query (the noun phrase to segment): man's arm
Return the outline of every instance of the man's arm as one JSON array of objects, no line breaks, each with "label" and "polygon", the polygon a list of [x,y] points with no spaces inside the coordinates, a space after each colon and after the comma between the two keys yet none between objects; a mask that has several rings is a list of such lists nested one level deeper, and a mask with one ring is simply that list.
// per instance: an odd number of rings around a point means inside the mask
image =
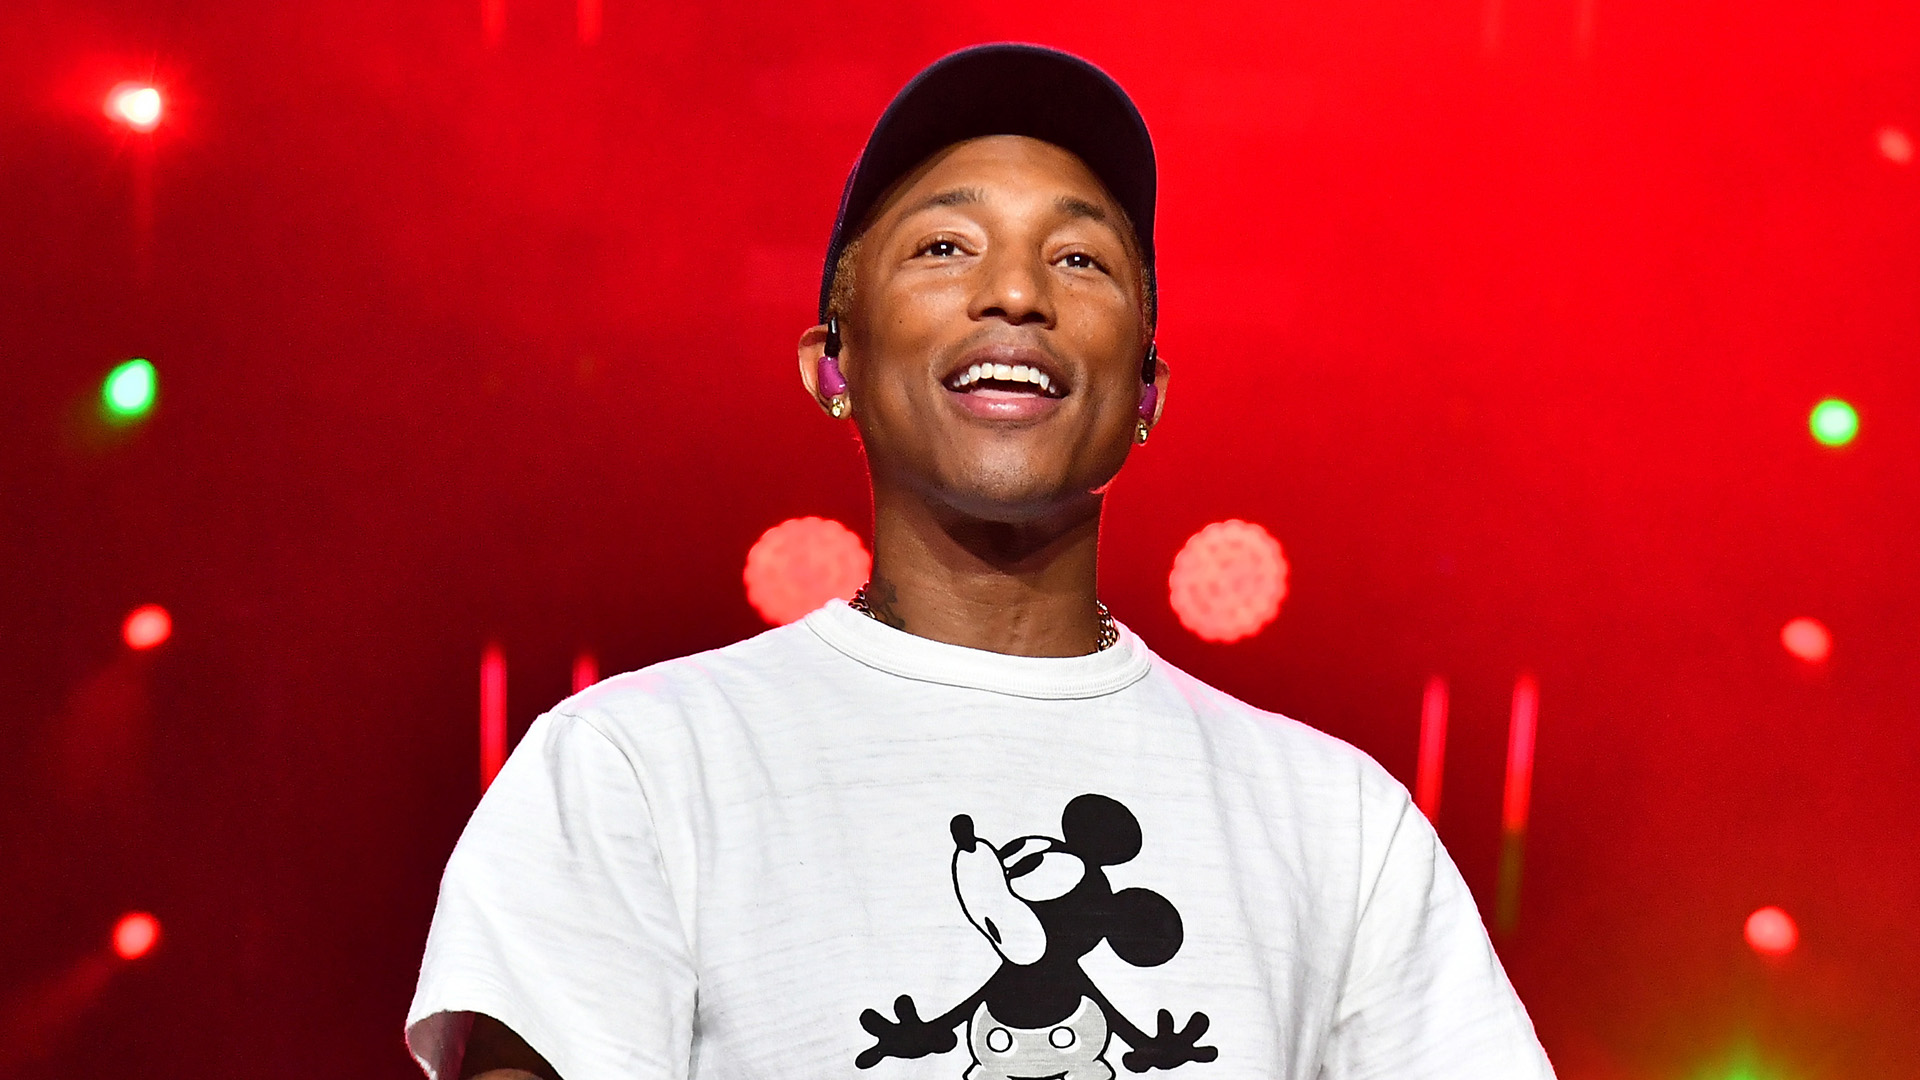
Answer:
[{"label": "man's arm", "polygon": [[507,1026],[487,1015],[476,1013],[468,1038],[460,1072],[460,1080],[561,1080],[557,1072],[543,1057]]}]

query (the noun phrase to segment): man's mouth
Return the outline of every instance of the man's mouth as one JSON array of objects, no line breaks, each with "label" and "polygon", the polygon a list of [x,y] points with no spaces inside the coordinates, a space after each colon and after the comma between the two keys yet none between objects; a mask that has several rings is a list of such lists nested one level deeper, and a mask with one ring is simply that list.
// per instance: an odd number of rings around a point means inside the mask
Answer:
[{"label": "man's mouth", "polygon": [[1022,364],[974,363],[948,377],[944,383],[947,389],[957,393],[982,396],[989,399],[1021,396],[1057,399],[1065,397],[1065,389],[1051,376],[1039,367]]}]

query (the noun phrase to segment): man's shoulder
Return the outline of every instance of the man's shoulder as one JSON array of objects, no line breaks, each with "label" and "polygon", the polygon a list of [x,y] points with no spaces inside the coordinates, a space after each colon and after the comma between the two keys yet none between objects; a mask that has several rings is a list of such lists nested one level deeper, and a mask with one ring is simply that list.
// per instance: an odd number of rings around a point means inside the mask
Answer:
[{"label": "man's shoulder", "polygon": [[801,622],[794,622],[721,647],[673,658],[607,678],[563,700],[552,708],[553,713],[587,720],[595,726],[645,724],[665,719],[681,719],[777,693],[805,670],[831,658],[831,654]]},{"label": "man's shoulder", "polygon": [[1282,768],[1297,776],[1313,776],[1344,785],[1357,784],[1364,794],[1396,801],[1405,797],[1405,787],[1364,750],[1305,721],[1251,704],[1192,675],[1156,655],[1154,667],[1157,682],[1180,696],[1192,711],[1207,739],[1219,744],[1220,752],[1250,768]]}]

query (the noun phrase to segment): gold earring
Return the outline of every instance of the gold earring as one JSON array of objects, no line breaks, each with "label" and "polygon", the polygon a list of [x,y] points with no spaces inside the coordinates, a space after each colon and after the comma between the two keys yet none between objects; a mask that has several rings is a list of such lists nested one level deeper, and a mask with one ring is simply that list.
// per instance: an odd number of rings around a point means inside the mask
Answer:
[{"label": "gold earring", "polygon": [[850,403],[845,393],[832,397],[827,405],[827,411],[835,419],[840,419],[846,416],[850,409]]},{"label": "gold earring", "polygon": [[1150,426],[1146,420],[1142,419],[1136,421],[1135,441],[1140,445],[1145,445],[1148,441],[1150,430]]}]

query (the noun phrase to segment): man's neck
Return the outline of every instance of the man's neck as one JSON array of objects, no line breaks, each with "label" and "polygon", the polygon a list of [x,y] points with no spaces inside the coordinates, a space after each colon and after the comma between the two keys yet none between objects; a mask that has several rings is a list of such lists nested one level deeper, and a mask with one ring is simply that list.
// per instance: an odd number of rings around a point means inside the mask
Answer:
[{"label": "man's neck", "polygon": [[988,522],[934,509],[914,497],[886,497],[876,492],[875,564],[866,598],[873,617],[896,628],[937,641],[1011,655],[1046,657],[1078,656],[1094,651],[1101,631],[1096,602],[1099,508],[1096,502],[1059,519],[1019,524]]}]

